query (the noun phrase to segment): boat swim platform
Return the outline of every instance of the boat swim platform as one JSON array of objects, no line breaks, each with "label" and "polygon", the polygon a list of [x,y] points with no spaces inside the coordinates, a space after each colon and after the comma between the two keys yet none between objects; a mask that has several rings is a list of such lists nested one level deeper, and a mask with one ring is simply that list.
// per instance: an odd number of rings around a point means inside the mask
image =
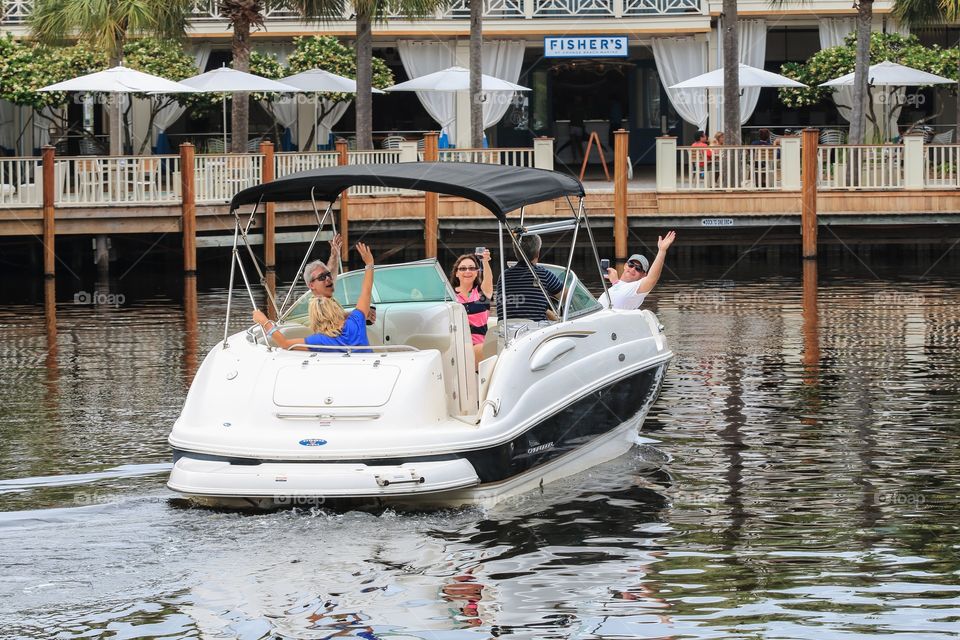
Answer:
[{"label": "boat swim platform", "polygon": [[[626,196],[626,214],[630,228],[689,228],[769,226],[799,226],[801,211],[801,192],[776,191],[693,191],[666,193],[650,190],[632,190]],[[924,191],[820,191],[817,198],[819,225],[898,226],[960,224],[960,190]],[[56,235],[102,235],[181,233],[182,211],[180,203],[135,205],[63,206],[55,209]],[[409,229],[422,228],[425,197],[421,194],[348,197],[348,219],[352,228]],[[497,219],[479,205],[460,197],[439,197],[438,218],[440,228],[496,228]],[[0,208],[0,237],[43,236],[43,212],[40,208]],[[588,182],[585,208],[598,230],[610,227],[615,216],[615,197],[611,183]],[[278,242],[282,231],[316,226],[316,217],[310,203],[276,203]],[[232,232],[234,220],[225,204],[196,204],[197,233]],[[562,199],[526,207],[527,218],[542,221],[570,216],[568,203]],[[251,231],[263,229],[262,205]],[[250,207],[240,209],[241,219],[249,217]],[[339,202],[333,207],[339,214]]]}]

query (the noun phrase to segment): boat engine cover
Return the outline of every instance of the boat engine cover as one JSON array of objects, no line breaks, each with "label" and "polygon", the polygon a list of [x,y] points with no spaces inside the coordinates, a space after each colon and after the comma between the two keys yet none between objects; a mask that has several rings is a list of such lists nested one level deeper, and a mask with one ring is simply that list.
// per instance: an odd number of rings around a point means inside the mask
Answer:
[{"label": "boat engine cover", "polygon": [[373,367],[369,364],[331,363],[324,357],[323,367],[313,364],[284,366],[277,373],[273,396],[275,405],[285,407],[333,408],[338,407],[381,407],[389,401],[400,373],[400,367],[386,365]]}]

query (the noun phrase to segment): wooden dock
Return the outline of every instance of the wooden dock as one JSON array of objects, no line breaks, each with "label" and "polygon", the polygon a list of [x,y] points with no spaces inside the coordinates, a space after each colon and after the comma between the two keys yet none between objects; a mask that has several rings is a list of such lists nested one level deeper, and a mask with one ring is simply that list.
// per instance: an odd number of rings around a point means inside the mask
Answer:
[{"label": "wooden dock", "polygon": [[[90,176],[83,174],[89,162],[82,159],[56,160],[48,148],[42,161],[34,159],[33,174],[43,172],[43,198],[22,183],[17,203],[0,210],[0,238],[38,238],[38,249],[55,244],[56,236],[93,236],[98,238],[128,234],[184,234],[184,265],[187,272],[197,247],[222,246],[222,238],[233,233],[234,220],[225,202],[233,193],[223,189],[225,181],[242,186],[272,179],[276,170],[287,173],[306,168],[362,161],[417,161],[416,148],[387,152],[352,152],[369,155],[352,159],[344,144],[333,154],[274,154],[271,145],[265,143],[258,156],[195,157],[187,144],[177,157],[103,159],[96,178],[118,176],[144,185],[149,171],[163,161],[168,170],[134,198],[127,187],[118,190],[112,182],[97,187],[104,202],[87,202]],[[917,227],[928,228],[930,238],[945,239],[938,227],[954,235],[960,222],[960,184],[947,188],[909,183],[880,189],[818,188],[824,178],[809,172],[789,178],[791,154],[800,150],[800,142],[784,148],[782,166],[776,167],[777,186],[771,189],[676,188],[678,177],[658,170],[657,186],[638,189],[626,180],[625,132],[619,132],[613,183],[587,183],[586,209],[605,242],[615,239],[617,257],[622,260],[630,230],[679,228],[698,231],[685,236],[714,242],[756,237],[755,229],[778,230],[772,236],[800,243],[804,217],[812,219],[806,235],[815,241],[818,226],[840,226],[884,229],[888,236],[916,237]],[[437,235],[442,229],[495,229],[497,221],[479,205],[461,198],[367,188],[334,205],[338,225],[361,232],[424,230],[425,255],[436,255]],[[302,231],[315,226],[316,218],[310,203],[278,203],[259,213],[254,228],[269,255],[275,243],[304,241]],[[447,159],[514,162],[521,166],[552,166],[552,141],[544,141],[532,150],[462,150]],[[528,218],[548,219],[570,214],[565,199],[527,207]],[[439,158],[441,152],[428,143],[423,160]],[[45,256],[45,273],[52,274],[53,256]],[[817,159],[815,140],[803,149]],[[807,164],[824,171],[818,160],[807,160]],[[18,166],[25,176],[32,170]],[[672,150],[668,139],[662,148]]]}]

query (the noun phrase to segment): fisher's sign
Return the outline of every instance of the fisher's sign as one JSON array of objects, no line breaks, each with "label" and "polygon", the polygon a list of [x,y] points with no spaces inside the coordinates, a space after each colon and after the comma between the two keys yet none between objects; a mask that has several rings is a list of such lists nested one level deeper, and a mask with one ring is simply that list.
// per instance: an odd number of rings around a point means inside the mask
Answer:
[{"label": "fisher's sign", "polygon": [[545,36],[544,41],[545,58],[611,57],[628,57],[628,40],[626,36]]}]

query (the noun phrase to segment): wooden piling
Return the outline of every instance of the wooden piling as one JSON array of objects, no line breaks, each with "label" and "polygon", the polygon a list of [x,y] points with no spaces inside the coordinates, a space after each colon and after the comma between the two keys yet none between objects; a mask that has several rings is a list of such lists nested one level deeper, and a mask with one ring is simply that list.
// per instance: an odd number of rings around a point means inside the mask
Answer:
[{"label": "wooden piling", "polygon": [[[424,233],[425,257],[437,258],[439,194],[432,192],[425,192],[424,209]],[[424,137],[424,162],[437,162],[439,158],[438,132],[427,132]]]},{"label": "wooden piling", "polygon": [[182,202],[181,206],[182,212],[181,228],[183,236],[183,268],[185,274],[192,275],[196,273],[196,198],[194,174],[195,170],[195,150],[193,144],[183,142],[180,146],[180,161]]},{"label": "wooden piling", "polygon": [[614,223],[615,261],[622,268],[627,259],[628,231],[627,202],[627,189],[629,160],[628,156],[629,140],[629,133],[622,128],[614,132]]},{"label": "wooden piling", "polygon": [[[264,227],[264,262],[266,271],[274,271],[276,263],[276,239],[275,235],[276,223],[275,203],[269,202],[265,204]],[[260,143],[259,150],[262,156],[262,183],[267,183],[274,180],[275,159],[273,142],[265,141]]]},{"label": "wooden piling", "polygon": [[[339,221],[338,230],[342,238],[341,259],[345,264],[348,260],[349,252],[349,201],[348,190],[344,190],[341,194],[340,199]],[[347,141],[339,138],[335,143],[335,148],[338,154],[338,165],[344,166],[349,164],[349,149]]]},{"label": "wooden piling", "polygon": [[817,209],[818,149],[819,131],[815,129],[805,129],[802,133],[801,221],[802,243],[802,256],[804,260],[815,259],[817,254]]},{"label": "wooden piling", "polygon": [[44,276],[52,279],[55,275],[55,212],[54,205],[55,183],[55,147],[47,145],[42,148],[42,173],[43,231]]}]

